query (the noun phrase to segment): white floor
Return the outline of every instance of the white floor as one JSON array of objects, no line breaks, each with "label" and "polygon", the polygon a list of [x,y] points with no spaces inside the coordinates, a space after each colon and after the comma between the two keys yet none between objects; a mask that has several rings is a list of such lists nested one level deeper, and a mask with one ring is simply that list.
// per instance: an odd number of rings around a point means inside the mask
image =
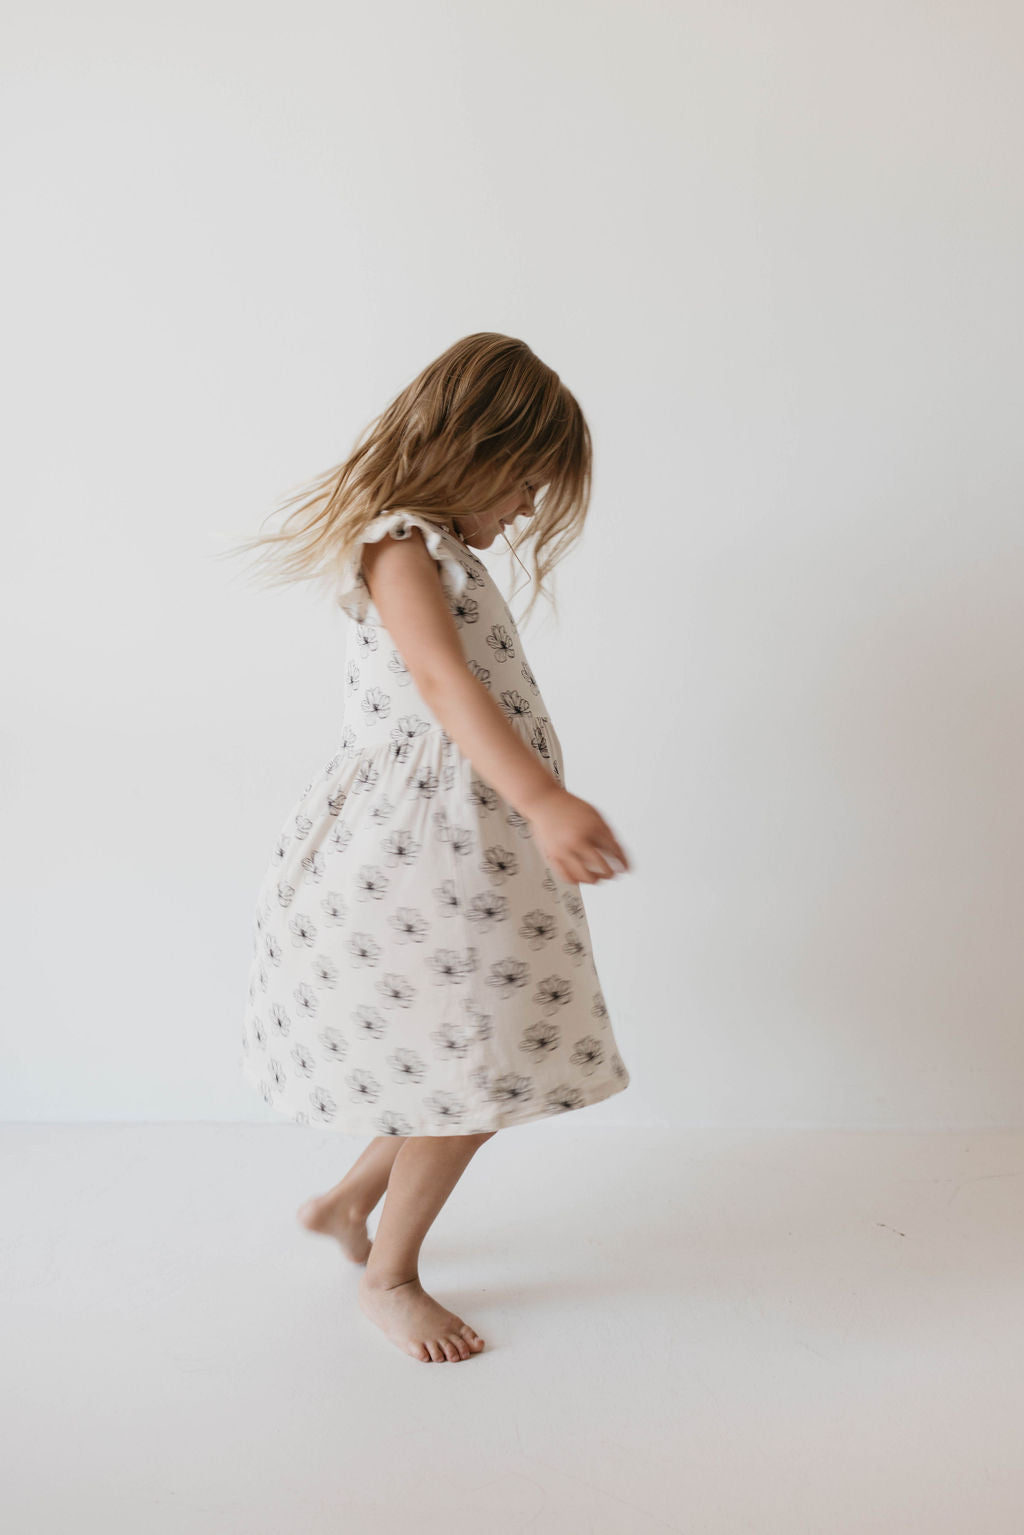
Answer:
[{"label": "white floor", "polygon": [[0,1129],[4,1165],[2,1502],[8,1535],[163,1535],[512,1535],[637,1535],[665,1531],[702,1535],[1019,1535],[1024,1514],[1024,1133],[931,1134],[636,1131],[586,1123],[583,1115],[507,1130],[481,1148],[429,1234],[420,1265],[424,1284],[485,1336],[487,1350],[463,1363],[421,1363],[401,1354],[356,1308],[357,1273],[329,1239],[303,1232],[293,1216],[300,1199],[333,1183],[365,1143],[291,1125],[7,1126]]}]

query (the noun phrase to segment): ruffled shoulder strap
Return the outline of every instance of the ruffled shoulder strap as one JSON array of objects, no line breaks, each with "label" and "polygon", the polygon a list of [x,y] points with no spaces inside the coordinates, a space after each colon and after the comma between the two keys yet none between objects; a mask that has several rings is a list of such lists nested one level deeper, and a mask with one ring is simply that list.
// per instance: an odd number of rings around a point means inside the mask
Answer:
[{"label": "ruffled shoulder strap", "polygon": [[408,538],[413,527],[420,529],[430,554],[442,569],[442,582],[449,594],[458,595],[464,590],[468,580],[467,570],[459,558],[459,542],[439,526],[416,514],[402,511],[382,511],[366,525],[339,574],[336,597],[338,605],[357,622],[364,622],[371,612],[376,613],[362,569],[362,545],[378,541],[388,535],[398,539]]}]

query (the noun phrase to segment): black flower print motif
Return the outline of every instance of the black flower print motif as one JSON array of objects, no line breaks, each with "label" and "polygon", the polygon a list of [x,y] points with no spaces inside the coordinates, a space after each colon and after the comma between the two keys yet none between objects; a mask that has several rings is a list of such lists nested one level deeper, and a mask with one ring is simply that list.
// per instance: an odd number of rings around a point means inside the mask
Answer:
[{"label": "black flower print motif", "polygon": [[488,874],[491,879],[501,883],[514,878],[519,873],[519,861],[515,852],[500,846],[494,846],[487,849],[479,866],[482,872]]},{"label": "black flower print motif", "polygon": [[479,778],[473,776],[470,787],[471,802],[478,810],[488,813],[498,808],[499,799],[495,790]]},{"label": "black flower print motif", "polygon": [[551,754],[546,730],[543,719],[536,719],[533,725],[530,740],[535,751],[546,761],[550,760]]},{"label": "black flower print motif", "polygon": [[386,1035],[388,1028],[387,1020],[377,1009],[364,1005],[356,1009],[353,1020],[353,1031],[356,1036],[373,1039],[381,1039]]},{"label": "black flower print motif", "polygon": [[269,1029],[272,1037],[282,1039],[287,1037],[291,1030],[291,1021],[287,1012],[280,1003],[275,1002],[270,1005],[269,1016]]},{"label": "black flower print motif", "polygon": [[373,824],[384,824],[394,816],[395,805],[388,799],[383,796],[370,806],[368,813],[369,821]]},{"label": "black flower print motif", "polygon": [[454,826],[443,813],[438,813],[434,819],[438,843],[447,844],[454,853],[462,858],[469,855],[476,843],[469,828]]},{"label": "black flower print motif", "polygon": [[292,1047],[291,1056],[297,1071],[307,1078],[312,1074],[315,1068],[315,1061],[310,1051],[302,1044],[297,1044]]},{"label": "black flower print motif", "polygon": [[465,1025],[472,1039],[479,1042],[484,1042],[492,1038],[494,1034],[493,1016],[476,1007],[471,999],[466,999],[464,1005],[467,1021]]},{"label": "black flower print motif", "polygon": [[385,720],[390,715],[392,704],[390,696],[379,687],[372,687],[364,693],[361,703],[361,707],[365,715],[370,719]]},{"label": "black flower print motif", "polygon": [[443,1058],[453,1056],[461,1058],[465,1056],[470,1046],[471,1038],[469,1031],[463,1026],[450,1021],[436,1031],[432,1031],[430,1036],[435,1046],[435,1053]]},{"label": "black flower print motif", "polygon": [[509,913],[509,901],[507,896],[490,891],[483,891],[472,898],[468,903],[466,909],[466,917],[481,932],[488,932],[499,922],[507,920]]},{"label": "black flower print motif", "polygon": [[501,624],[495,624],[487,637],[487,642],[494,654],[495,661],[504,662],[514,658],[516,654],[515,646],[507,628]]},{"label": "black flower print motif", "polygon": [[347,905],[342,894],[336,891],[329,891],[321,903],[321,909],[328,924],[341,925],[347,919],[348,911]]},{"label": "black flower print motif", "polygon": [[524,1032],[520,1045],[521,1049],[537,1054],[549,1053],[557,1048],[562,1033],[557,1026],[547,1021],[541,1021],[530,1025]]},{"label": "black flower print motif", "polygon": [[561,948],[562,952],[567,955],[572,963],[578,966],[587,956],[588,951],[586,946],[574,930],[570,929],[566,931]]},{"label": "black flower print motif", "polygon": [[329,846],[332,853],[343,852],[348,846],[354,834],[352,828],[348,826],[339,825],[330,833]]},{"label": "black flower print motif", "polygon": [[593,1036],[586,1036],[577,1040],[574,1048],[569,1058],[572,1065],[578,1066],[589,1075],[604,1061],[604,1052],[601,1042]]},{"label": "black flower print motif", "polygon": [[337,817],[343,810],[348,797],[347,791],[343,789],[337,789],[327,796],[326,804],[328,812],[332,817]]},{"label": "black flower print motif", "polygon": [[310,970],[316,985],[332,988],[336,986],[339,971],[337,965],[326,954],[316,954]]},{"label": "black flower print motif", "polygon": [[347,944],[347,951],[356,966],[373,966],[378,963],[383,952],[382,947],[369,933],[359,932],[351,935]]},{"label": "black flower print motif", "polygon": [[531,706],[528,700],[515,689],[509,689],[501,693],[499,700],[510,720],[527,717],[532,714]]},{"label": "black flower print motif", "polygon": [[380,777],[380,771],[369,758],[362,758],[357,763],[353,787],[358,791],[369,794],[375,789]]},{"label": "black flower print motif", "polygon": [[[306,840],[313,825],[312,820],[304,813],[295,814],[294,820],[295,836],[297,840]],[[303,792],[303,798],[312,786],[311,782]]]},{"label": "black flower print motif", "polygon": [[407,785],[411,796],[415,799],[431,800],[437,795],[440,785],[440,774],[426,764],[419,764],[407,780]]},{"label": "black flower print motif", "polygon": [[571,1111],[581,1106],[583,1102],[582,1094],[579,1088],[564,1083],[547,1093],[545,1101],[551,1108],[561,1111]]},{"label": "black flower print motif", "polygon": [[410,1048],[398,1047],[387,1058],[387,1064],[395,1081],[417,1083],[422,1080],[427,1070],[426,1064],[416,1051]]},{"label": "black flower print motif", "polygon": [[367,1004],[360,1004],[353,1013],[354,1032],[363,1034],[372,1038],[382,1037],[387,1027],[386,1022],[379,1010]]},{"label": "black flower print motif", "polygon": [[421,913],[411,907],[401,907],[387,920],[397,943],[409,942],[422,943],[430,932],[430,925]]},{"label": "black flower print motif", "polygon": [[340,1030],[335,1027],[328,1027],[321,1032],[319,1038],[326,1056],[330,1059],[341,1062],[345,1060],[349,1051],[349,1043]]},{"label": "black flower print motif", "polygon": [[405,1116],[393,1110],[387,1110],[378,1116],[375,1122],[375,1127],[378,1133],[382,1135],[407,1136],[413,1133],[411,1121]]},{"label": "black flower print motif", "polygon": [[518,959],[513,955],[509,955],[491,965],[487,983],[498,988],[502,997],[507,999],[515,990],[525,986],[529,979],[529,967],[525,962]]},{"label": "black flower print motif", "polygon": [[315,944],[317,936],[317,928],[309,914],[297,912],[295,916],[290,920],[289,925],[293,940],[293,944],[297,947],[302,946],[309,948]]},{"label": "black flower print motif", "polygon": [[441,915],[449,917],[459,914],[461,906],[453,879],[447,878],[433,891]]},{"label": "black flower print motif", "polygon": [[358,898],[362,900],[371,899],[375,901],[381,901],[387,892],[390,881],[386,873],[379,866],[363,865],[357,871],[355,882],[355,889]]},{"label": "black flower print motif", "polygon": [[302,982],[293,990],[296,1016],[315,1020],[319,1010],[319,1001],[311,986],[306,982]]},{"label": "black flower print motif", "polygon": [[553,940],[557,931],[557,924],[553,914],[536,908],[524,915],[517,931],[527,942],[531,949],[540,949]]},{"label": "black flower print motif", "polygon": [[526,838],[532,837],[533,833],[532,823],[515,808],[510,807],[505,818],[507,825],[521,837]]},{"label": "black flower print motif", "polygon": [[411,677],[407,667],[400,653],[395,649],[391,649],[387,657],[386,664],[388,671],[398,686],[405,687],[410,685]]},{"label": "black flower print motif", "polygon": [[429,1094],[424,1100],[424,1107],[436,1122],[457,1125],[466,1115],[466,1105],[452,1093],[441,1091]]},{"label": "black flower print motif", "polygon": [[386,863],[391,865],[402,864],[409,866],[415,863],[423,846],[414,836],[410,828],[402,828],[391,833],[382,843],[382,849]]},{"label": "black flower print motif", "polygon": [[495,1103],[515,1103],[529,1100],[533,1092],[533,1084],[530,1078],[512,1073],[503,1073],[492,1080],[488,1088],[488,1097]]},{"label": "black flower print motif", "polygon": [[350,1072],[345,1079],[352,1097],[356,1101],[376,1102],[380,1095],[381,1089],[381,1084],[369,1071],[358,1069]]},{"label": "black flower print motif", "polygon": [[462,624],[474,624],[478,622],[480,611],[479,603],[473,597],[463,596],[455,599],[449,606],[457,626],[461,627]]},{"label": "black flower print motif", "polygon": [[[623,1089],[629,1081],[603,1000],[579,888],[557,878],[545,861],[532,822],[489,783],[437,719],[371,602],[358,556],[339,573],[339,604],[350,620],[335,746],[285,814],[256,895],[240,1051],[242,1068],[264,1101],[299,1124],[364,1135],[473,1134],[582,1108]],[[508,604],[485,566],[449,531],[414,514],[385,510],[366,524],[365,537],[407,536],[416,524],[437,564],[468,669],[555,778],[562,777],[561,747]]]},{"label": "black flower print motif", "polygon": [[320,850],[312,849],[302,860],[301,867],[314,883],[318,881],[323,877],[326,866],[324,856]]},{"label": "black flower print motif", "polygon": [[390,973],[383,976],[377,983],[376,988],[381,995],[385,1006],[407,1009],[411,1007],[416,997],[416,988],[407,981],[400,973]]},{"label": "black flower print motif", "polygon": [[356,655],[362,655],[377,649],[378,642],[376,632],[371,626],[357,624],[354,635]]},{"label": "black flower print motif", "polygon": [[453,949],[441,949],[429,954],[428,963],[437,984],[446,986],[461,985],[466,975],[472,972],[475,967],[475,955],[473,949],[469,948],[462,953]]},{"label": "black flower print motif", "polygon": [[551,975],[540,981],[532,999],[549,1014],[566,1005],[572,1000],[573,992],[571,981],[567,978],[555,975]]},{"label": "black flower print motif", "polygon": [[334,1119],[337,1108],[336,1101],[324,1088],[317,1086],[310,1093],[308,1098],[311,1118],[314,1122],[327,1123]]}]

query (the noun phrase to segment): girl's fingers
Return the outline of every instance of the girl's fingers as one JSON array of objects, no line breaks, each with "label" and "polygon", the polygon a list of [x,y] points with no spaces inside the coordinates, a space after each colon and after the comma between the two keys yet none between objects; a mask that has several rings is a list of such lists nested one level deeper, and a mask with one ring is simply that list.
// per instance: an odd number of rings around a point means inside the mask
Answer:
[{"label": "girl's fingers", "polygon": [[601,857],[593,849],[589,848],[585,852],[573,855],[572,866],[576,871],[576,879],[583,883],[595,883],[606,876],[591,866]]},{"label": "girl's fingers", "polygon": [[615,876],[615,871],[601,848],[595,846],[587,851],[586,860],[588,868],[600,878],[611,878]]},{"label": "girl's fingers", "polygon": [[630,865],[627,856],[620,843],[610,832],[602,848],[606,856],[613,857],[621,864],[623,870],[629,869]]}]

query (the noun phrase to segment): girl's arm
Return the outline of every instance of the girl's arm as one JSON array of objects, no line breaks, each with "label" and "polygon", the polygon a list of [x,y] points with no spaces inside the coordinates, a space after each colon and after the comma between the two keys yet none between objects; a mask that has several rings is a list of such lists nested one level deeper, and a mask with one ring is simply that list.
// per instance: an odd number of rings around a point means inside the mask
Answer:
[{"label": "girl's arm", "polygon": [[604,820],[593,806],[568,792],[515,730],[492,695],[467,668],[456,627],[441,585],[438,568],[417,528],[410,537],[398,540],[388,537],[363,546],[363,572],[375,606],[426,703],[482,777],[535,826],[546,855],[564,881],[592,883],[615,874],[607,858],[618,858],[626,869],[629,861]]},{"label": "girl's arm", "polygon": [[399,540],[387,537],[363,546],[363,571],[373,600],[422,697],[483,778],[528,819],[533,803],[547,795],[566,792],[526,742],[519,736],[490,692],[467,668],[456,627],[441,585],[437,567],[417,527],[410,537]]}]

